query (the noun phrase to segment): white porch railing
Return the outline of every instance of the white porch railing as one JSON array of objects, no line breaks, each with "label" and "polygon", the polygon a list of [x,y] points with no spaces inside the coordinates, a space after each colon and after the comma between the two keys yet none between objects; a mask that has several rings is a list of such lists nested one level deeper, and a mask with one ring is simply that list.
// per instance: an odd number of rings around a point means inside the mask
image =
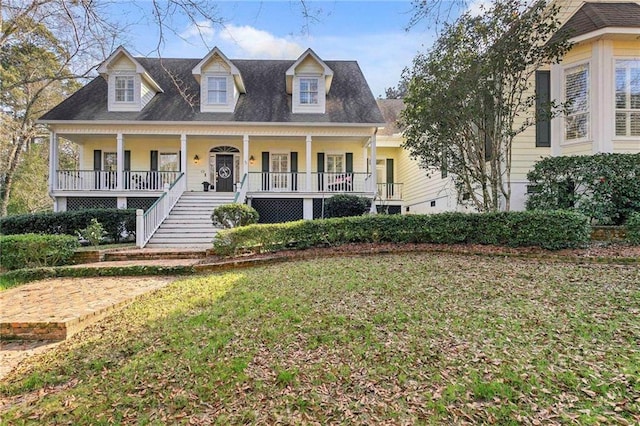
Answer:
[{"label": "white porch railing", "polygon": [[158,191],[162,190],[166,184],[171,184],[175,182],[181,172],[173,171],[123,171],[123,179],[122,188],[118,188],[117,171],[91,170],[58,170],[56,173],[56,181],[55,190],[68,191],[93,191],[97,190],[102,191],[124,190],[133,191]]},{"label": "white porch railing", "polygon": [[370,174],[358,172],[344,173],[311,173],[311,188],[306,188],[306,173],[289,172],[285,173],[259,172],[250,172],[248,175],[249,179],[248,186],[248,192],[292,192],[325,193],[329,192],[336,193],[354,192],[359,193],[373,192],[374,190],[367,185],[367,181]]},{"label": "white porch railing", "polygon": [[238,184],[236,192],[234,199],[234,203],[244,203],[246,198],[248,187],[248,181],[246,172],[243,176],[242,181]]},{"label": "white porch railing", "polygon": [[403,183],[377,183],[377,195],[380,199],[385,200],[402,200],[402,193]]},{"label": "white porch railing", "polygon": [[151,237],[159,227],[169,214],[171,210],[175,205],[180,197],[186,189],[186,178],[184,173],[180,173],[176,180],[170,185],[166,183],[165,191],[159,199],[145,212],[141,210],[137,210],[136,219],[136,246],[141,249],[147,244]]}]

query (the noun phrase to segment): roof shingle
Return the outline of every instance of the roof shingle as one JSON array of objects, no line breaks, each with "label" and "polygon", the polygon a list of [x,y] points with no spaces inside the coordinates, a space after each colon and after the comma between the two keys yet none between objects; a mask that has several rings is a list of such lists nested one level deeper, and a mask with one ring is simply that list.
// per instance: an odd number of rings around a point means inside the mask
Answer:
[{"label": "roof shingle", "polygon": [[69,121],[139,121],[143,122],[166,121],[280,123],[331,123],[376,124],[385,123],[372,93],[356,61],[324,61],[334,72],[331,89],[326,98],[326,114],[292,114],[291,109],[291,95],[286,94],[285,81],[285,72],[295,62],[288,60],[232,60],[240,72],[245,83],[246,93],[240,95],[234,112],[225,113],[215,112],[200,112],[200,87],[191,72],[201,59],[172,59],[136,58],[151,76],[162,88],[165,93],[159,93],[139,112],[108,112],[107,107],[107,82],[101,77],[96,78],[41,117],[42,121],[64,120]]}]

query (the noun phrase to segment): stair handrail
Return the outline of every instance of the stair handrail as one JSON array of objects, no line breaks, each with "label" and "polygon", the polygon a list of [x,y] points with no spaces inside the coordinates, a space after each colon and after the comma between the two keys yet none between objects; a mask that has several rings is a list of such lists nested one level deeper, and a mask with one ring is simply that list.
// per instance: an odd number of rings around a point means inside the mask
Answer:
[{"label": "stair handrail", "polygon": [[186,189],[186,180],[185,175],[182,171],[177,178],[171,185],[165,183],[164,192],[151,206],[145,213],[140,209],[136,211],[136,246],[141,249],[148,243],[152,236],[168,216],[170,212]]},{"label": "stair handrail", "polygon": [[236,203],[240,202],[244,204],[248,189],[247,181],[248,175],[249,174],[245,173],[236,192],[234,199],[234,203]]}]

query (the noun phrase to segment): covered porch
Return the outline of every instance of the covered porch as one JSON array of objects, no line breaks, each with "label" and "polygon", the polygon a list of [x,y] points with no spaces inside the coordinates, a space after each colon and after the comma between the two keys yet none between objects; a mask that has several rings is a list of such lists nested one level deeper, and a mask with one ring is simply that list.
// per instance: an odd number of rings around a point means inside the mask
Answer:
[{"label": "covered porch", "polygon": [[[204,126],[181,129],[158,126],[136,126],[114,129],[109,126],[94,125],[92,129],[60,126],[53,126],[50,138],[50,192],[56,203],[56,210],[66,210],[65,197],[114,197],[118,208],[130,207],[127,198],[158,198],[182,176],[184,191],[204,191],[235,193],[237,201],[241,202],[255,198],[297,197],[303,199],[323,198],[340,193],[350,193],[384,201],[402,201],[402,184],[393,181],[393,175],[387,175],[382,182],[377,174],[376,147],[375,127],[315,128],[254,128],[248,131],[230,127]],[[62,169],[58,167],[59,138],[64,138],[78,144],[79,159],[76,169]]]}]

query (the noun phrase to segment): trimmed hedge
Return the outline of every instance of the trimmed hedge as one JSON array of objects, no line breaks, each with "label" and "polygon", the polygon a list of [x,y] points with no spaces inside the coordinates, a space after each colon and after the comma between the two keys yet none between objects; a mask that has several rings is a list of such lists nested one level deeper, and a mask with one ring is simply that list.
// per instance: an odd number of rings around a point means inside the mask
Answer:
[{"label": "trimmed hedge", "polygon": [[213,225],[225,228],[231,228],[253,224],[257,223],[259,219],[259,213],[253,208],[241,203],[230,203],[228,204],[222,205],[214,209],[211,217]]},{"label": "trimmed hedge", "polygon": [[342,217],[361,216],[369,211],[371,206],[371,200],[365,197],[346,194],[339,194],[328,198],[325,202],[325,206],[327,217],[332,218]]},{"label": "trimmed hedge", "polygon": [[338,218],[265,225],[256,225],[219,231],[214,240],[214,251],[221,255],[231,255],[243,252],[267,252],[290,248],[302,249],[311,247],[340,245],[347,243],[366,243],[375,242],[457,244],[470,243],[514,246],[537,246],[554,250],[563,248],[580,246],[588,242],[591,231],[588,218],[578,213],[563,211],[529,211],[525,212],[506,212],[479,214],[447,213],[428,215],[384,215]]},{"label": "trimmed hedge", "polygon": [[601,225],[623,225],[634,212],[640,212],[640,154],[613,154],[609,153],[586,156],[571,156],[549,157],[538,162],[527,176],[534,192],[528,195],[527,209],[540,210],[571,209],[582,213]]},{"label": "trimmed hedge", "polygon": [[24,234],[20,235],[0,236],[0,265],[7,270],[11,270],[23,268],[30,268],[46,266],[54,266],[70,264],[75,250],[79,245],[77,237],[62,235],[50,235]]},{"label": "trimmed hedge", "polygon": [[119,242],[124,234],[134,235],[136,224],[136,211],[132,209],[86,209],[52,213],[39,213],[5,217],[0,219],[0,234],[9,235],[32,233],[41,234],[63,234],[77,236],[77,232],[88,227],[94,218],[102,225],[107,237],[114,242]]},{"label": "trimmed hedge", "polygon": [[626,224],[626,236],[627,240],[633,244],[640,244],[640,212],[635,214],[631,215]]},{"label": "trimmed hedge", "polygon": [[184,275],[190,275],[196,272],[194,266],[180,266],[136,265],[132,266],[97,267],[44,267],[29,269],[22,269],[10,271],[0,275],[0,283],[7,288],[20,284],[43,279],[66,277],[109,277],[132,276],[161,276]]}]

